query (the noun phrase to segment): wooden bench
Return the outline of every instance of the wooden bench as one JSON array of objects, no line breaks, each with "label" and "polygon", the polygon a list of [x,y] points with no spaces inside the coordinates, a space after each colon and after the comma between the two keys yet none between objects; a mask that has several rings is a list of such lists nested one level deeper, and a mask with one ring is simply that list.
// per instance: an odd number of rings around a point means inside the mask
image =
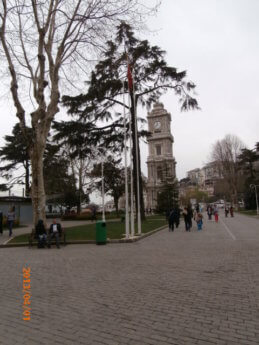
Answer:
[{"label": "wooden bench", "polygon": [[[38,238],[37,240],[35,230],[34,227],[28,237],[28,243],[30,249],[33,245],[37,245],[38,243]],[[60,237],[60,244],[66,245],[66,235],[65,230],[63,227],[62,230]],[[51,240],[51,244],[56,244],[56,242],[55,238],[52,238]],[[48,243],[48,239],[49,233],[47,235],[47,239],[46,244]]]}]

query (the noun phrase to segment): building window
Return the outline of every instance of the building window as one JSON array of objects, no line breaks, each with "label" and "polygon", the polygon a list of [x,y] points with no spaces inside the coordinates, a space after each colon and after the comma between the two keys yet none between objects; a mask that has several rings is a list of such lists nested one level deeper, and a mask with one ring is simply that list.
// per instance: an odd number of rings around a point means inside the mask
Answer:
[{"label": "building window", "polygon": [[162,181],[163,177],[163,173],[162,168],[163,167],[159,166],[157,168],[157,179],[158,181]]},{"label": "building window", "polygon": [[161,155],[161,145],[156,145],[156,155],[159,155],[157,156]]}]

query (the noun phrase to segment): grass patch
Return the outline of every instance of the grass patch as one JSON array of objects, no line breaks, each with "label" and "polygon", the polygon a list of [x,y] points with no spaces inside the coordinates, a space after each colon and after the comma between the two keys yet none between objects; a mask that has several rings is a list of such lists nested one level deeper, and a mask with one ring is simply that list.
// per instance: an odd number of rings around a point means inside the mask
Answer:
[{"label": "grass patch", "polygon": [[159,219],[164,220],[166,219],[165,215],[161,214],[154,214],[152,215],[147,215],[146,218],[148,221],[153,220],[157,220]]},{"label": "grass patch", "polygon": [[8,244],[11,243],[21,243],[26,242],[28,243],[29,234],[27,233],[28,234],[24,234],[16,236],[10,241],[9,240]]},{"label": "grass patch", "polygon": [[[17,229],[21,228],[28,227],[28,225],[18,224],[19,225],[15,224],[13,225],[13,229]],[[9,227],[8,229],[7,225],[3,225],[3,231],[9,231]]]},{"label": "grass patch", "polygon": [[[68,241],[91,240],[95,240],[96,232],[96,227],[95,222],[94,224],[90,224],[77,226],[66,228],[66,240]],[[125,233],[125,224],[120,222],[108,222],[106,224],[107,234],[107,238],[112,239],[121,239]],[[156,217],[157,219],[153,219],[152,220],[150,216],[146,221],[142,222],[142,233],[146,233],[156,229],[167,224],[166,219],[158,219],[162,217]],[[28,238],[29,234],[25,234],[14,237],[9,243],[17,243],[28,242]],[[135,223],[135,233],[137,230],[137,226]]]},{"label": "grass patch", "polygon": [[252,216],[256,216],[257,215],[257,211],[255,210],[239,210],[238,212],[242,214]]}]

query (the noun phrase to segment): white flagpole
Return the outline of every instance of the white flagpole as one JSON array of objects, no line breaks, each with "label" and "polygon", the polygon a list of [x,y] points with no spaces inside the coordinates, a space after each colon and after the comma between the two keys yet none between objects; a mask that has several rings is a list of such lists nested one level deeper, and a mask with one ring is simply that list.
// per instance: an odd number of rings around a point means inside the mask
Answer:
[{"label": "white flagpole", "polygon": [[[130,131],[130,179],[131,183],[130,183],[131,201],[131,237],[134,237],[135,233],[134,224],[134,202],[133,183],[133,165],[132,146],[132,122],[131,124],[132,117],[130,112],[129,133]],[[130,106],[130,95],[128,95],[128,103]]]},{"label": "white flagpole", "polygon": [[127,168],[128,170],[127,155],[127,141],[126,124],[126,120],[125,101],[125,83],[123,80],[123,104],[124,126],[124,149],[125,169],[125,236],[127,240],[129,237],[129,214],[128,195],[128,173]]},{"label": "white flagpole", "polygon": [[[134,196],[133,177],[133,144],[132,125],[132,114],[130,110],[129,132],[130,134],[130,184],[131,204],[131,208],[130,206],[131,212],[131,222],[130,220],[131,228],[131,237],[134,237],[135,235],[134,213]],[[130,90],[129,88],[128,99],[128,104],[129,110],[131,105],[130,97]],[[129,69],[129,62],[128,55],[126,49],[126,44],[125,47],[125,52],[127,56],[127,66]],[[132,105],[133,107],[134,105],[134,104]]]},{"label": "white flagpole", "polygon": [[137,180],[137,194],[138,212],[137,217],[138,231],[138,235],[141,235],[141,222],[140,203],[140,188],[139,183],[140,173],[139,160],[138,141],[138,131],[137,120],[136,101],[135,96],[134,77],[133,72],[132,70],[133,82],[133,103],[135,118],[135,141],[136,153],[135,151],[136,156],[136,160]]}]

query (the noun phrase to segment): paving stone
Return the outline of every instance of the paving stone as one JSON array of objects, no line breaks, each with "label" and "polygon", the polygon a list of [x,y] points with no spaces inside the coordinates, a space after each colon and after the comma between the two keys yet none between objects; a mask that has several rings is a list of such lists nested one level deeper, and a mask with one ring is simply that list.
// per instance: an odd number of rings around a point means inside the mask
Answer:
[{"label": "paving stone", "polygon": [[[221,223],[208,222],[204,214],[204,229],[199,233],[193,228],[189,234],[184,231],[183,224],[174,232],[163,231],[136,243],[128,244],[110,244],[105,246],[85,245],[71,245],[60,249],[43,250],[23,248],[9,248],[0,250],[0,274],[1,278],[0,291],[1,312],[0,321],[1,345],[18,345],[22,344],[39,345],[79,344],[90,345],[205,345],[213,344],[222,345],[259,345],[259,275],[259,220],[239,215],[223,220],[234,235],[236,240],[231,237]],[[31,266],[31,321],[22,321],[22,268],[26,265]]]}]

